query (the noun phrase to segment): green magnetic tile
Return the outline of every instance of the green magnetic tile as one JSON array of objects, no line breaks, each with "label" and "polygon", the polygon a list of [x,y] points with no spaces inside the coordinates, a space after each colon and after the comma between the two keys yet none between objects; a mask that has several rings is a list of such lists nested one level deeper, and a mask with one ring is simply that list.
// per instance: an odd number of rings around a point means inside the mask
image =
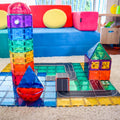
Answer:
[{"label": "green magnetic tile", "polygon": [[79,84],[82,85],[89,85],[90,84],[89,81],[80,81]]},{"label": "green magnetic tile", "polygon": [[57,67],[53,66],[48,66],[47,69],[55,69]]},{"label": "green magnetic tile", "polygon": [[87,86],[81,86],[81,89],[79,90],[84,91],[89,91],[93,89],[88,85],[89,86],[85,85]]},{"label": "green magnetic tile", "polygon": [[38,72],[45,72],[47,71],[43,69],[43,70],[38,69]]},{"label": "green magnetic tile", "polygon": [[81,81],[86,80],[88,80],[87,77],[77,77],[77,79]]},{"label": "green magnetic tile", "polygon": [[65,70],[56,70],[56,73],[65,73]]},{"label": "green magnetic tile", "polygon": [[39,69],[39,66],[34,66],[34,69]]},{"label": "green magnetic tile", "polygon": [[65,67],[63,66],[56,66],[56,69],[65,69]]},{"label": "green magnetic tile", "polygon": [[108,86],[103,86],[105,90],[116,90],[114,86],[110,85]]},{"label": "green magnetic tile", "polygon": [[80,91],[80,87],[78,86],[70,86],[70,91]]},{"label": "green magnetic tile", "polygon": [[77,78],[78,77],[81,76],[82,77],[86,77],[86,74],[84,73],[76,73]]},{"label": "green magnetic tile", "polygon": [[70,86],[79,86],[79,85],[78,81],[70,81]]},{"label": "green magnetic tile", "polygon": [[55,73],[55,70],[47,70],[48,73]]},{"label": "green magnetic tile", "polygon": [[47,73],[47,76],[55,76],[57,74],[55,73]]},{"label": "green magnetic tile", "polygon": [[99,81],[101,82],[103,86],[107,86],[111,84],[109,81]]},{"label": "green magnetic tile", "polygon": [[39,66],[39,69],[47,69],[47,66]]},{"label": "green magnetic tile", "polygon": [[84,72],[83,69],[74,69],[75,72],[78,73]]}]

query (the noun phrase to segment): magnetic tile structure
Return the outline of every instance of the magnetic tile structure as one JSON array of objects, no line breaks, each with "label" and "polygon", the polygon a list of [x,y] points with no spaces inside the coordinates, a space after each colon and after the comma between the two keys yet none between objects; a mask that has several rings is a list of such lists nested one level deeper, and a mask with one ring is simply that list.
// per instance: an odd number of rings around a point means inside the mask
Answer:
[{"label": "magnetic tile structure", "polygon": [[[26,102],[19,97],[16,91],[17,86],[14,86],[12,80],[12,75],[10,65],[9,63],[0,73],[0,105],[3,106],[28,106],[41,107],[45,106],[50,107],[69,107],[88,106],[96,106],[100,105],[104,106],[113,105],[120,105],[120,95],[119,93],[109,80],[103,80],[99,81],[92,80],[88,80],[88,68],[86,63],[35,63],[34,65],[35,73],[37,74],[38,78],[42,83],[44,86],[44,90],[42,94],[38,100],[34,102]],[[56,74],[63,76],[67,74],[69,74],[68,75],[70,79],[69,88],[70,86],[69,91],[56,91],[56,83],[55,78],[56,80]]]}]

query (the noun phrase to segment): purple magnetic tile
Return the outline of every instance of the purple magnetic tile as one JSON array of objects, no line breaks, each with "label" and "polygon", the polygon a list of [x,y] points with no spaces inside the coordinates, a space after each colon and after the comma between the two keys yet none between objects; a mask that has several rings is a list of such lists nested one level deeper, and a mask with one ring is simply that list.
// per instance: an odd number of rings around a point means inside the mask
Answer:
[{"label": "purple magnetic tile", "polygon": [[[91,60],[89,66],[89,70],[99,70],[100,68],[100,60]],[[99,62],[99,68],[97,69],[92,69],[91,67],[91,63],[94,62]]]},{"label": "purple magnetic tile", "polygon": [[[11,15],[10,18],[11,19],[10,23],[10,27],[13,28],[23,28],[24,26],[24,16],[22,15]],[[15,21],[18,21],[18,24],[15,24]]]},{"label": "purple magnetic tile", "polygon": [[[100,60],[100,70],[110,70],[111,68],[111,60]],[[106,61],[110,62],[109,67],[109,69],[102,69],[102,62],[108,62]]]},{"label": "purple magnetic tile", "polygon": [[11,16],[7,15],[7,27],[10,28],[10,17]]},{"label": "purple magnetic tile", "polygon": [[90,60],[89,59],[86,54],[84,57],[84,61],[85,63],[89,63]]},{"label": "purple magnetic tile", "polygon": [[25,15],[25,27],[32,27],[32,15]]}]

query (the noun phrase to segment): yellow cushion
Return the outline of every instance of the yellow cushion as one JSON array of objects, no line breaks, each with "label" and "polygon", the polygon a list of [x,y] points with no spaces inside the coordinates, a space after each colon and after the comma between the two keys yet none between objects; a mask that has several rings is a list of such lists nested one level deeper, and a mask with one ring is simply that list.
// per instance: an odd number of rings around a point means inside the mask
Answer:
[{"label": "yellow cushion", "polygon": [[3,10],[0,10],[0,29],[4,29],[7,28],[7,12]]},{"label": "yellow cushion", "polygon": [[50,9],[52,10],[48,10],[44,15],[43,18],[43,22],[46,27],[51,28],[59,28],[64,26],[67,20],[67,17],[65,13],[63,13],[65,12],[59,9]]}]

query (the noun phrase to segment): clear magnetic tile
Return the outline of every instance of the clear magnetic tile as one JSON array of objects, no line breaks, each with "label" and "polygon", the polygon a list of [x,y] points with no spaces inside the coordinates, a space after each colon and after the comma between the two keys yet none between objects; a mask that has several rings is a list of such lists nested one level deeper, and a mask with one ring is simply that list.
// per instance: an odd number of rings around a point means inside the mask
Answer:
[{"label": "clear magnetic tile", "polygon": [[47,81],[46,84],[48,86],[55,86],[55,81]]},{"label": "clear magnetic tile", "polygon": [[15,105],[15,100],[11,98],[11,99],[6,98],[6,99],[3,100],[1,104],[1,105],[10,106],[8,105],[12,106]]},{"label": "clear magnetic tile", "polygon": [[41,81],[45,81],[45,77],[40,77],[39,75],[38,79]]},{"label": "clear magnetic tile", "polygon": [[0,76],[0,81],[6,80],[5,79],[6,76]]},{"label": "clear magnetic tile", "polygon": [[44,96],[44,92],[43,92],[40,97],[41,98],[45,97]]},{"label": "clear magnetic tile", "polygon": [[1,83],[4,81],[0,81],[0,86],[1,84]]},{"label": "clear magnetic tile", "polygon": [[46,91],[47,92],[51,92],[51,91],[55,92],[56,90],[55,86],[46,86],[45,92]]},{"label": "clear magnetic tile", "polygon": [[12,86],[0,86],[0,91],[9,91],[11,87]]},{"label": "clear magnetic tile", "polygon": [[51,107],[56,107],[56,99],[44,99],[44,106]]},{"label": "clear magnetic tile", "polygon": [[0,98],[4,97],[6,93],[7,92],[0,92]]},{"label": "clear magnetic tile", "polygon": [[2,87],[4,84],[4,86],[11,85],[9,86],[13,85],[12,81],[5,81],[2,83]]},{"label": "clear magnetic tile", "polygon": [[12,92],[8,92],[6,96],[6,98],[14,98],[14,93]]},{"label": "clear magnetic tile", "polygon": [[56,99],[56,92],[45,92],[44,97],[46,99]]},{"label": "clear magnetic tile", "polygon": [[7,81],[12,81],[12,76],[8,76],[4,79]]}]

